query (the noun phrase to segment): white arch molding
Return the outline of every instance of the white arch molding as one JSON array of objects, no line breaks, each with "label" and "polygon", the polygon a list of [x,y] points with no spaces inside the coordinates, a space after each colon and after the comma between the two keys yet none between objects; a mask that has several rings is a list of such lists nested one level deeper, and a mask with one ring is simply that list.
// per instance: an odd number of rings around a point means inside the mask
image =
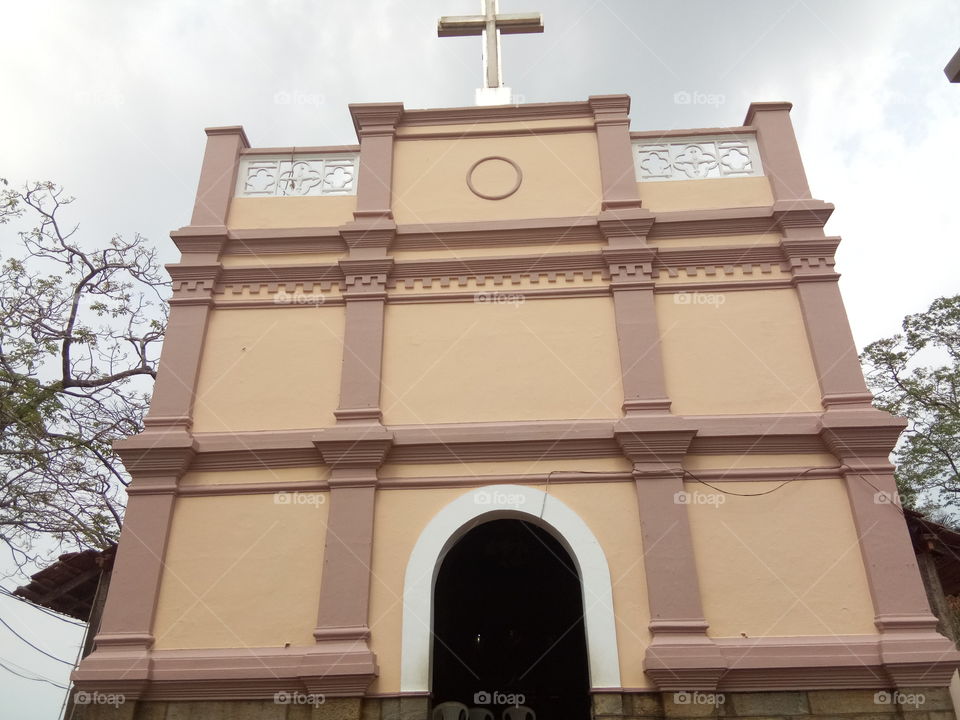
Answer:
[{"label": "white arch molding", "polygon": [[471,490],[446,506],[424,527],[410,556],[405,573],[401,657],[401,692],[428,692],[430,688],[433,604],[433,593],[436,577],[445,555],[462,536],[482,522],[502,518],[514,518],[534,522],[552,533],[568,550],[578,569],[581,581],[590,683],[592,690],[620,688],[619,660],[609,567],[600,544],[584,521],[572,510],[558,499],[532,487],[512,485],[497,485]]}]

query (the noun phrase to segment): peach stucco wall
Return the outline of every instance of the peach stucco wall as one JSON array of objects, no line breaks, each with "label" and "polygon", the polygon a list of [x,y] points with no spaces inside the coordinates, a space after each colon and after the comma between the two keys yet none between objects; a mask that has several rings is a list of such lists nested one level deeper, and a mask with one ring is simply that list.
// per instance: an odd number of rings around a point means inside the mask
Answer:
[{"label": "peach stucco wall", "polygon": [[602,418],[620,417],[622,398],[618,350],[611,298],[584,298],[534,301],[522,299],[516,303],[459,303],[386,306],[382,395],[384,422],[390,424],[442,423],[473,421]]},{"label": "peach stucco wall", "polygon": [[357,200],[356,196],[337,196],[333,197],[277,197],[255,198],[233,198],[227,222],[229,228],[242,229],[312,227],[339,226],[353,220],[353,213]]},{"label": "peach stucco wall", "polygon": [[768,179],[764,176],[757,177],[705,179],[665,182],[648,182],[638,183],[638,189],[643,206],[655,212],[704,209],[718,209],[736,207],[763,207],[772,205],[773,198]]},{"label": "peach stucco wall", "polygon": [[194,430],[198,432],[231,431],[325,427],[335,423],[333,412],[338,405],[345,309],[332,306],[270,309],[214,310],[204,345],[194,409]]},{"label": "peach stucco wall", "polygon": [[[875,634],[874,611],[844,485],[840,479],[817,479],[791,483],[769,495],[751,497],[719,496],[714,489],[695,483],[686,485],[686,491],[697,499],[688,506],[705,616],[710,625],[709,634],[715,637],[744,637]],[[735,493],[760,493],[775,487],[779,482],[723,482],[722,490]]]},{"label": "peach stucco wall", "polygon": [[[315,642],[312,633],[316,623],[328,509],[327,493],[300,493],[296,502],[284,502],[274,494],[181,498],[177,501],[164,568],[154,626],[156,648],[219,648],[309,646]],[[296,479],[303,472],[295,469],[264,472],[261,479],[266,481],[289,474]]]},{"label": "peach stucco wall", "polygon": [[726,292],[662,294],[657,296],[656,305],[661,337],[666,384],[674,413],[681,414],[767,413],[821,411],[820,389],[807,340],[798,300],[792,288],[746,292]]},{"label": "peach stucco wall", "polygon": [[[462,222],[484,220],[595,215],[599,211],[601,187],[596,136],[592,131],[548,135],[486,138],[402,139],[395,144],[392,209],[398,223]],[[505,200],[489,201],[471,193],[466,181],[467,172],[476,161],[493,156],[506,157],[518,164],[524,176],[519,190]]]},{"label": "peach stucco wall", "polygon": [[[801,480],[767,496],[691,502],[688,509],[705,615],[713,637],[875,634],[872,605],[843,483],[838,479]],[[274,494],[182,498],[177,502],[154,629],[159,649],[188,648],[310,646],[316,620],[328,508],[327,493],[308,492],[296,502],[278,502]],[[650,639],[646,581],[636,490],[629,482],[535,484],[568,505],[596,536],[610,569],[623,687],[651,688],[641,666]],[[399,692],[404,575],[413,548],[427,524],[445,506],[471,489],[464,487],[381,489],[376,497],[369,617],[372,650],[377,654],[380,673],[370,692]],[[384,466],[383,477],[474,477],[491,474],[516,475],[564,470],[620,471],[626,469],[621,459]],[[834,466],[837,460],[826,454],[734,456],[690,455],[685,464],[693,470],[734,468]],[[291,486],[327,477],[322,467],[265,471],[188,473],[184,486],[273,481]],[[738,493],[759,493],[779,483],[722,481],[722,490]],[[713,489],[691,482],[685,489],[693,495],[716,494]],[[423,633],[429,633],[429,619],[425,619]]]}]

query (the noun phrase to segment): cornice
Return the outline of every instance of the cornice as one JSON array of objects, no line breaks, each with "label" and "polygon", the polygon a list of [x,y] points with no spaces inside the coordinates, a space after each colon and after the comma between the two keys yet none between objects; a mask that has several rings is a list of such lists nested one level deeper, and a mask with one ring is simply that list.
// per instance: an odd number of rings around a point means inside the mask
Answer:
[{"label": "cornice", "polygon": [[630,133],[630,139],[635,140],[654,140],[678,137],[686,138],[699,136],[732,135],[740,136],[748,134],[755,134],[756,128],[751,125],[710,128],[682,129],[635,131]]},{"label": "cornice", "polygon": [[506,220],[398,225],[393,247],[398,250],[422,250],[487,247],[498,247],[537,244],[564,244],[602,241],[596,216],[559,218],[535,218],[519,220]]},{"label": "cornice", "polygon": [[[315,429],[226,433],[194,433],[196,456],[190,470],[234,470],[316,466],[325,456],[338,461],[338,454],[349,453],[352,444],[365,440],[375,441],[358,447],[358,452],[369,453],[362,461],[377,464],[383,451],[386,463],[434,463],[624,457],[618,435],[628,442],[641,442],[638,452],[651,447],[662,453],[675,454],[684,436],[663,436],[662,430],[690,435],[687,454],[727,455],[828,453],[822,433],[821,412],[776,415],[684,416],[662,415],[649,417],[602,420],[379,426],[375,424],[348,424],[319,431]],[[393,438],[386,450],[375,442],[386,443],[388,436]]]},{"label": "cornice", "polygon": [[240,156],[275,155],[290,155],[299,154],[303,155],[316,154],[345,153],[355,153],[360,151],[360,145],[338,145],[336,146],[313,146],[291,147],[269,147],[247,148],[240,151]]},{"label": "cornice", "polygon": [[238,254],[276,254],[344,251],[349,247],[390,247],[397,250],[423,250],[502,247],[593,242],[600,244],[612,238],[660,240],[714,236],[759,234],[779,231],[785,228],[822,228],[833,207],[816,200],[784,208],[764,207],[674,211],[653,213],[644,209],[609,210],[595,216],[394,225],[389,219],[366,219],[338,227],[222,230],[223,235],[214,235],[202,228],[185,228],[172,234],[179,245],[210,249],[227,238],[227,252]]},{"label": "cornice", "polygon": [[347,242],[341,235],[339,227],[329,226],[322,227],[259,229],[231,229],[228,234],[228,241],[224,249],[225,253],[235,255],[259,255],[334,252],[345,252],[348,248]]},{"label": "cornice", "polygon": [[[402,261],[396,262],[389,256],[365,258],[344,258],[336,264],[233,267],[221,269],[217,266],[171,266],[177,292],[213,292],[218,295],[236,295],[302,291],[310,294],[316,287],[325,292],[334,287],[372,286],[409,290],[438,286],[459,288],[546,283],[559,283],[558,290],[580,277],[591,280],[628,282],[642,278],[647,284],[665,272],[669,278],[679,278],[684,271],[692,288],[705,288],[712,278],[771,273],[775,269],[807,276],[830,266],[823,253],[837,240],[826,239],[817,243],[806,241],[789,241],[788,245],[716,246],[671,249],[640,244],[635,246],[598,247],[597,251]],[[717,290],[760,289],[758,282],[788,288],[791,278],[754,279],[738,277],[734,280],[712,283]],[[562,294],[594,293],[595,288],[580,285],[566,288]],[[657,292],[680,292],[687,287],[669,283],[657,287]],[[421,301],[431,301],[431,296],[417,296]],[[436,296],[433,301],[456,299]],[[837,277],[831,270],[826,278]],[[413,301],[397,296],[397,301]],[[264,302],[249,297],[249,302]],[[708,280],[697,277],[701,272]]]},{"label": "cornice", "polygon": [[404,110],[400,126],[415,127],[456,124],[487,123],[529,121],[554,119],[593,118],[594,111],[589,102],[532,103],[519,105],[483,106],[414,110]]}]

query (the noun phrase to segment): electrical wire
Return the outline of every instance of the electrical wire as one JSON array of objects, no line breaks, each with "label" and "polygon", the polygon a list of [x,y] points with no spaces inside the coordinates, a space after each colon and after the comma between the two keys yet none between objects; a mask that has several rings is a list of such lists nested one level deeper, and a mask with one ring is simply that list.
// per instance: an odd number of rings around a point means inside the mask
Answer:
[{"label": "electrical wire", "polygon": [[33,643],[21,635],[8,624],[7,622],[0,618],[0,623],[18,638],[32,648],[51,659],[55,660],[72,668],[74,664],[59,658],[47,652],[33,644]]},{"label": "electrical wire", "polygon": [[724,490],[714,485],[699,478],[688,470],[683,470],[683,476],[688,477],[694,481],[704,485],[722,494],[739,497],[757,497],[771,494],[779,490],[789,484],[798,480],[811,471],[825,469],[811,466],[794,477],[780,483],[777,487],[764,491],[755,493],[740,493]]},{"label": "electrical wire", "polygon": [[[6,670],[12,674],[28,680],[42,682],[46,683],[63,690],[67,690],[67,687],[45,677],[40,676],[34,673],[35,677],[23,674],[7,666],[4,662],[0,661],[0,668]],[[27,672],[31,672],[23,668],[22,668],[11,661],[5,660],[7,662]]]},{"label": "electrical wire", "polygon": [[0,587],[0,595],[15,600],[54,618],[66,623],[80,627],[86,627],[87,623],[70,619],[47,609],[42,606],[38,605],[12,593],[5,588]]}]

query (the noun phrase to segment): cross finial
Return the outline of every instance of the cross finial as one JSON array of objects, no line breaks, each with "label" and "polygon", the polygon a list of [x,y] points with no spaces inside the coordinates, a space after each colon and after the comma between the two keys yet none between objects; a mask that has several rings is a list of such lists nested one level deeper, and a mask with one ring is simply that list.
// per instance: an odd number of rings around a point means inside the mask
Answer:
[{"label": "cross finial", "polygon": [[478,105],[510,104],[510,89],[503,85],[501,69],[500,34],[543,33],[542,17],[539,13],[521,14],[499,14],[498,0],[481,0],[483,15],[441,17],[438,24],[438,37],[447,37],[482,35],[483,47],[484,87],[477,90],[476,99]]}]

